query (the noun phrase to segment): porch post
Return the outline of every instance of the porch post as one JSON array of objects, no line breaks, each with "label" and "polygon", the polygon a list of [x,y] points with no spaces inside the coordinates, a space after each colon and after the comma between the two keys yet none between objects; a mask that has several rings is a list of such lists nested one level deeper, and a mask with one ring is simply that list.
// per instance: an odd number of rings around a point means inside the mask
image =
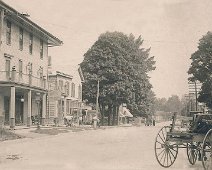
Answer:
[{"label": "porch post", "polygon": [[10,114],[9,112],[10,116],[9,114],[10,120],[10,128],[13,129],[15,128],[15,87],[11,87],[10,102]]},{"label": "porch post", "polygon": [[42,100],[42,114],[41,125],[44,126],[45,125],[45,121],[47,109],[45,108],[47,108],[46,105],[47,104],[46,101],[46,95],[47,97],[46,92],[44,95],[43,93]]},{"label": "porch post", "polygon": [[64,118],[67,114],[67,105],[66,101],[67,101],[65,96],[64,101],[64,116],[63,114]]},{"label": "porch post", "polygon": [[58,126],[58,119],[59,121],[58,116],[58,101],[55,101],[55,115],[54,120],[55,126]]},{"label": "porch post", "polygon": [[31,106],[32,101],[31,90],[29,90],[28,93],[28,109],[27,122],[27,126],[30,127],[31,125],[31,118],[32,104]]}]

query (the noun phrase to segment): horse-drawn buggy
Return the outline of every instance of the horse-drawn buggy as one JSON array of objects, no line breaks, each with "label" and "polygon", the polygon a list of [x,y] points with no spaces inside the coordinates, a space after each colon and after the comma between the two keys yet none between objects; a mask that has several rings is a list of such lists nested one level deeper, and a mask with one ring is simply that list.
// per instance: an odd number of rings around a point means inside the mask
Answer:
[{"label": "horse-drawn buggy", "polygon": [[161,166],[166,168],[172,166],[175,161],[177,157],[178,153],[178,149],[185,148],[187,153],[187,157],[190,164],[194,165],[197,160],[202,161],[202,164],[205,170],[212,170],[212,114],[205,114],[197,112],[193,114],[193,117],[187,118],[183,118],[183,125],[185,125],[185,119],[187,119],[189,122],[186,127],[182,126],[182,123],[176,124],[179,122],[176,112],[172,118],[172,122],[170,126],[164,126],[158,133],[156,137],[155,144],[155,155],[158,162]]}]

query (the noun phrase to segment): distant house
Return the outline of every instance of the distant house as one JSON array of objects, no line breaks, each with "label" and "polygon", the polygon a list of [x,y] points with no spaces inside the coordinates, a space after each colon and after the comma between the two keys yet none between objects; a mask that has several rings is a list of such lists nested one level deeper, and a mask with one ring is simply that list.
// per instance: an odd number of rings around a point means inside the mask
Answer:
[{"label": "distant house", "polygon": [[17,11],[5,3],[0,1],[0,50],[0,58],[1,62],[0,67],[0,115],[6,124],[13,128],[17,125],[25,125],[30,126],[32,117],[37,116],[42,118],[42,124],[45,124],[46,114],[46,100],[48,88],[47,76],[48,58],[48,46],[58,46],[62,44],[60,40]]},{"label": "distant house", "polygon": [[[78,69],[78,75],[75,74],[74,76],[63,73],[58,71],[57,70],[55,74],[53,73],[49,74],[49,83],[48,104],[48,113],[49,123],[53,123],[53,121],[57,121],[58,124],[63,124],[64,117],[67,115],[71,115],[78,121],[80,114],[81,116],[82,108],[82,88],[83,76],[79,74],[81,74],[80,69]],[[76,76],[80,77],[80,80],[76,78],[78,77]]]},{"label": "distant house", "polygon": [[122,104],[119,108],[119,122],[120,124],[124,124],[129,123],[129,118],[132,118],[133,116],[128,109],[127,110],[126,104]]},{"label": "distant house", "polygon": [[155,121],[157,121],[158,122],[171,120],[172,114],[173,113],[162,111],[156,111],[154,115]]}]

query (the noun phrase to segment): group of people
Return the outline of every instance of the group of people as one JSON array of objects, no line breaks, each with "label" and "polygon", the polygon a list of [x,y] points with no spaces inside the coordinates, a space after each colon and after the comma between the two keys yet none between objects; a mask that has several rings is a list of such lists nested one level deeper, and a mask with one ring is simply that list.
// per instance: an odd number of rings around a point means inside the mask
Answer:
[{"label": "group of people", "polygon": [[[83,121],[83,117],[81,116],[77,118],[73,116],[68,115],[70,116],[65,116],[64,119],[64,124],[67,126],[71,126],[69,127],[73,126],[77,125],[75,124],[82,125],[86,122]],[[100,121],[98,117],[96,116],[95,115],[92,119],[91,125],[96,126],[100,127],[98,126],[100,126]]]},{"label": "group of people", "polygon": [[155,126],[156,123],[154,118],[147,117],[146,119],[145,117],[145,123],[144,121],[145,126]]}]

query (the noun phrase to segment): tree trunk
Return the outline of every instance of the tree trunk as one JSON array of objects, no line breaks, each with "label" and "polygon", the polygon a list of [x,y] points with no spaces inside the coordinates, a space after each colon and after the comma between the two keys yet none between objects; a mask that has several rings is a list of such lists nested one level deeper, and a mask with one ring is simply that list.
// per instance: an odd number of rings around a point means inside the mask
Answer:
[{"label": "tree trunk", "polygon": [[102,108],[101,117],[101,126],[105,125],[104,124],[104,118],[105,106],[106,105],[102,104]]},{"label": "tree trunk", "polygon": [[119,113],[118,115],[119,110],[119,106],[117,106],[116,111],[117,121],[117,125],[119,125]]},{"label": "tree trunk", "polygon": [[113,114],[112,125],[115,126],[115,121],[116,123],[115,119],[116,121],[116,106],[113,106],[113,112],[112,116]]},{"label": "tree trunk", "polygon": [[108,107],[108,127],[109,125],[110,127],[111,117],[112,113],[111,115],[112,110],[112,106],[110,104]]}]

